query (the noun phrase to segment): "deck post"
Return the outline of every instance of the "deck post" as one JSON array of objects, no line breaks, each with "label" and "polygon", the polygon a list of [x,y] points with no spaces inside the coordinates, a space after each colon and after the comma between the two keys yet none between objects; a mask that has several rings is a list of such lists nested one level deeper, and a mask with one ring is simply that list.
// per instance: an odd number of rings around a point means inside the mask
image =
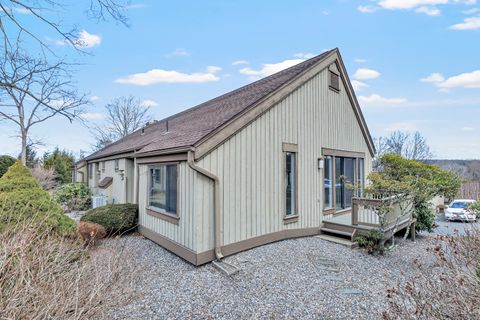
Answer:
[{"label": "deck post", "polygon": [[410,233],[411,239],[414,243],[416,240],[416,224],[417,223],[413,222],[410,227]]},{"label": "deck post", "polygon": [[358,225],[358,204],[356,200],[354,199],[352,199],[352,225]]}]

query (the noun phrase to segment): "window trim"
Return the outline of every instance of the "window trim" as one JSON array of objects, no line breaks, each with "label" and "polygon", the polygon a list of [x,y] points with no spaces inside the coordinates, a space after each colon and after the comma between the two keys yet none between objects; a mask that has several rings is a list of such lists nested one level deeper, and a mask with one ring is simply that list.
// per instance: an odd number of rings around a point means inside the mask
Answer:
[{"label": "window trim", "polygon": [[[146,212],[149,215],[172,223],[177,225],[179,224],[181,207],[180,209],[180,169],[179,162],[159,162],[147,166],[147,179]],[[176,213],[169,212],[153,206],[150,206],[150,200],[151,178],[150,173],[152,169],[156,168],[166,165],[176,165],[177,175],[177,179],[176,183],[177,187],[176,206]]]},{"label": "window trim", "polygon": [[[359,159],[363,159],[363,173],[364,175],[362,183],[365,187],[365,164],[366,164],[364,152],[356,152],[334,149],[326,148],[322,148],[322,158],[325,158],[327,156],[331,156],[332,162],[332,181],[336,181],[336,157],[353,158],[355,159],[354,164],[354,180],[357,184],[360,180],[358,176]],[[332,204],[333,206],[329,208],[325,208],[325,199],[323,199],[322,204],[322,210],[324,214],[340,214],[351,210],[352,207],[344,208],[336,208],[336,187],[334,182],[332,190]],[[322,182],[322,194],[325,198],[325,188]],[[324,173],[325,167],[322,170],[322,177],[324,180]]]},{"label": "window trim", "polygon": [[[329,85],[329,89],[337,93],[341,92],[340,91],[340,83],[341,79],[340,74],[331,70],[329,70],[329,82],[328,80]],[[332,84],[332,75],[334,75],[338,77],[338,88],[334,87]]]},{"label": "window trim", "polygon": [[[282,164],[283,162],[282,171],[282,187],[283,199],[282,204],[283,218],[284,224],[288,224],[298,222],[299,218],[298,193],[298,145],[290,143],[282,143]],[[286,157],[287,153],[291,153],[295,155],[294,172],[295,177],[294,184],[294,207],[293,214],[287,215],[286,204],[286,172],[287,168]]]}]

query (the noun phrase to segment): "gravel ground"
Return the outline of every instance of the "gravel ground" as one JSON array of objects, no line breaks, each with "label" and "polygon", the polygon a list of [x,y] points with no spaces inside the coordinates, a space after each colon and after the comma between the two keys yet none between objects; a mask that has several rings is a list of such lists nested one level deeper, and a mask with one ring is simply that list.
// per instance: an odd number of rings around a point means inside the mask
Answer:
[{"label": "gravel ground", "polygon": [[418,236],[416,244],[408,240],[399,245],[395,250],[380,257],[371,256],[358,249],[351,249],[313,237],[287,240],[263,246],[228,257],[226,261],[239,267],[240,271],[232,276],[226,276],[210,264],[196,268],[152,242],[137,234],[122,238],[103,241],[102,247],[111,250],[123,248],[138,266],[134,297],[130,304],[120,307],[108,316],[114,319],[183,319],[187,318],[216,319],[282,319],[291,318],[314,319],[382,319],[382,313],[386,308],[386,289],[396,285],[410,273],[409,267],[414,259],[429,260],[432,256],[425,249],[433,244],[428,237]]}]

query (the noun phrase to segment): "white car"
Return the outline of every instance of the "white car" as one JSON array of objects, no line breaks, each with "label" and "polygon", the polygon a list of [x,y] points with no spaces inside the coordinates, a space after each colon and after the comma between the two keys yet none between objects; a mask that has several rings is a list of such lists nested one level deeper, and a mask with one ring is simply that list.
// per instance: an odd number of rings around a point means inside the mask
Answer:
[{"label": "white car", "polygon": [[472,212],[468,210],[469,205],[477,201],[470,199],[457,199],[452,201],[446,210],[445,214],[445,218],[449,221],[457,220],[466,221],[476,221],[476,215]]}]

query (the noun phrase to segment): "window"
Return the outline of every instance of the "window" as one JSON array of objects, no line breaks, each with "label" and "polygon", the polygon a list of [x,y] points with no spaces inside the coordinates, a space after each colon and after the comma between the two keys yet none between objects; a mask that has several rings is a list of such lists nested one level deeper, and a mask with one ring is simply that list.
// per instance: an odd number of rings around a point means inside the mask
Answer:
[{"label": "window", "polygon": [[332,208],[333,206],[333,182],[332,180],[333,176],[333,172],[332,157],[327,155],[324,159],[324,207],[325,209]]},{"label": "window", "polygon": [[119,171],[119,159],[115,159],[114,165],[115,169],[114,168],[115,172]]},{"label": "window", "polygon": [[148,206],[162,213],[167,213],[177,215],[177,164],[163,164],[154,166],[149,169],[149,193]]},{"label": "window", "polygon": [[339,75],[331,71],[330,72],[330,82],[329,87],[335,91],[339,92],[340,90],[340,84]]},{"label": "window", "polygon": [[102,171],[104,174],[105,170],[105,161],[103,161],[101,167],[102,167]]},{"label": "window", "polygon": [[92,179],[93,177],[93,165],[91,162],[88,166],[88,175],[89,179]]},{"label": "window", "polygon": [[296,157],[296,153],[292,152],[285,152],[285,160],[286,168],[285,175],[286,209],[285,216],[289,216],[296,215],[297,213],[296,193],[297,187]]},{"label": "window", "polygon": [[[335,152],[330,150],[332,154],[324,156],[324,210],[340,210],[352,207],[352,197],[362,195],[364,187],[364,159],[359,157],[361,153],[343,152]],[[351,154],[353,156],[347,156]]]}]

